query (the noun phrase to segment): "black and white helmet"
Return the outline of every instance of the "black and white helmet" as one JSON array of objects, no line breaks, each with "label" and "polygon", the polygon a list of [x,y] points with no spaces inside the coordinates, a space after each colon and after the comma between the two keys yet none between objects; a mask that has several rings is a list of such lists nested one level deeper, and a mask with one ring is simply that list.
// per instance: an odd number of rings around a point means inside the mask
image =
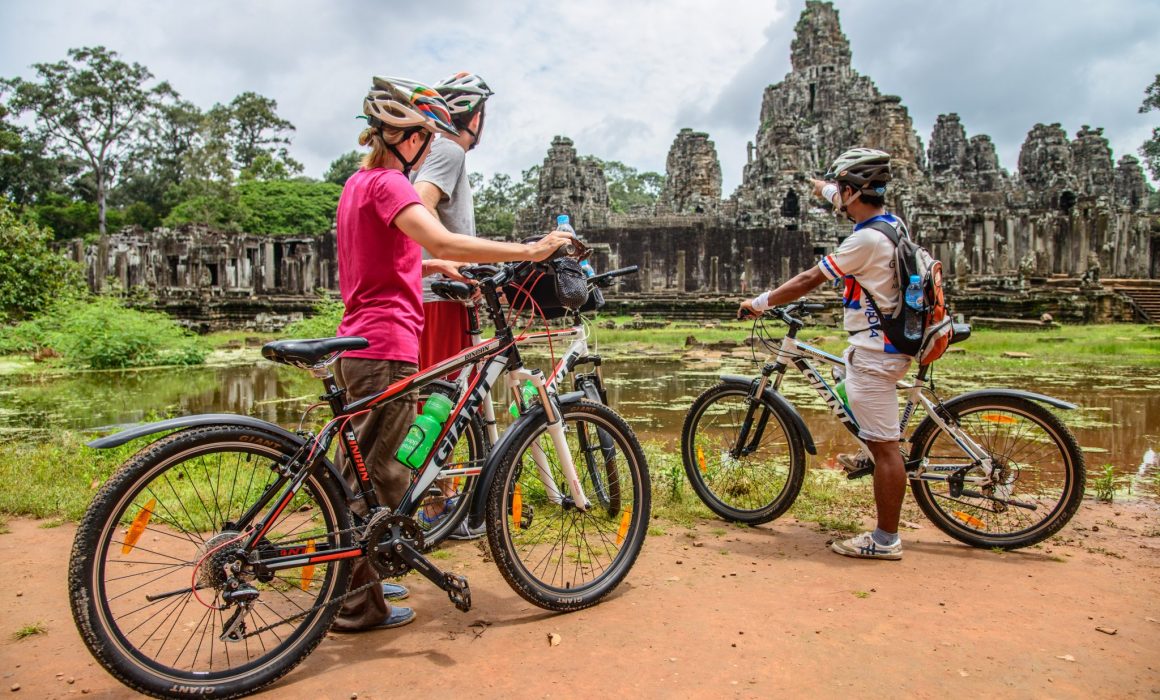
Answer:
[{"label": "black and white helmet", "polygon": [[469,116],[482,106],[490,96],[494,93],[477,73],[459,72],[437,83],[434,88],[445,100],[453,117]]},{"label": "black and white helmet", "polygon": [[884,151],[860,147],[851,149],[841,154],[833,163],[825,175],[824,179],[846,184],[860,191],[875,192],[880,189],[884,191],[884,185],[891,180],[890,163],[890,155]]}]

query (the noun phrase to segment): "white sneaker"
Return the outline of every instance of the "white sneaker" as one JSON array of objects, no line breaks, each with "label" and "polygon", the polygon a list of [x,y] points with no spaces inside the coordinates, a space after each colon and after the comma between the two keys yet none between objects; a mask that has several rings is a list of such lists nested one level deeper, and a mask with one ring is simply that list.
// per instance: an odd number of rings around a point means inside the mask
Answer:
[{"label": "white sneaker", "polygon": [[902,558],[902,544],[900,539],[893,545],[881,545],[874,541],[871,532],[865,532],[848,540],[835,540],[831,545],[832,551],[845,556],[860,558],[898,560]]}]

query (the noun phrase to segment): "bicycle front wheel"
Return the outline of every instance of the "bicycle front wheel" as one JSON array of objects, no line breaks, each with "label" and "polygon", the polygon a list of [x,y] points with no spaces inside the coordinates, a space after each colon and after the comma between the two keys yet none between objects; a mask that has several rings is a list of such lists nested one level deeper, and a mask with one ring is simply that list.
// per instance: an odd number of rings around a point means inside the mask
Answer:
[{"label": "bicycle front wheel", "polygon": [[742,427],[749,410],[750,386],[732,382],[723,382],[707,390],[694,401],[686,416],[681,435],[682,458],[686,474],[695,493],[710,510],[726,520],[754,525],[774,520],[790,508],[801,489],[805,471],[804,445],[801,438],[783,408],[761,399],[753,411],[751,424],[743,445],[739,443]]},{"label": "bicycle front wheel", "polygon": [[943,405],[960,430],[985,451],[995,470],[989,484],[982,466],[959,446],[957,441],[928,416],[913,434],[910,464],[923,466],[935,480],[911,479],[911,485],[915,500],[926,516],[940,529],[954,538],[976,547],[1020,548],[1042,541],[1059,530],[1071,519],[1082,501],[1086,476],[1083,456],[1072,433],[1056,416],[1035,401],[1015,396],[995,394],[950,400]]},{"label": "bicycle front wheel", "polygon": [[[650,517],[651,490],[647,464],[641,447],[628,424],[609,407],[582,400],[562,408],[570,454],[588,503],[583,510],[574,503],[543,415],[518,427],[489,490],[486,512],[489,541],[494,558],[505,579],[519,595],[538,606],[554,611],[573,611],[592,606],[607,595],[624,579],[641,550]],[[599,503],[586,459],[595,451],[605,463],[596,472],[607,480],[608,493],[615,493],[616,509]],[[602,451],[597,431],[603,431],[614,447],[607,454]]]},{"label": "bicycle front wheel", "polygon": [[[178,431],[142,449],[102,487],[79,525],[69,565],[70,600],[76,624],[89,650],[108,671],[132,689],[154,696],[197,695],[232,697],[248,694],[278,679],[305,658],[322,639],[338,608],[327,604],[347,591],[350,578],[349,559],[258,574],[237,556],[256,515],[272,510],[287,480],[281,473],[291,466],[296,447],[276,435],[236,426],[216,426]],[[252,554],[304,554],[351,545],[350,515],[335,477],[323,469],[307,478]],[[237,564],[234,577],[257,596],[246,606],[230,599],[226,569]]]}]

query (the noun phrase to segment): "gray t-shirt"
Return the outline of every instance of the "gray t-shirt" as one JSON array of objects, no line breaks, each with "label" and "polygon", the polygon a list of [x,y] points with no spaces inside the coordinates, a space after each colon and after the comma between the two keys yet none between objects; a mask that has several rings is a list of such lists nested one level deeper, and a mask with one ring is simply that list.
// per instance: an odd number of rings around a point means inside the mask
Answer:
[{"label": "gray t-shirt", "polygon": [[[443,194],[436,208],[439,217],[444,226],[453,233],[476,235],[473,197],[469,182],[465,160],[466,152],[457,144],[449,139],[440,137],[435,139],[421,169],[413,177],[413,183],[429,182],[438,188]],[[441,276],[434,275],[423,278],[423,302],[442,300],[431,292],[431,282]],[[424,250],[422,258],[427,259],[434,257]]]}]

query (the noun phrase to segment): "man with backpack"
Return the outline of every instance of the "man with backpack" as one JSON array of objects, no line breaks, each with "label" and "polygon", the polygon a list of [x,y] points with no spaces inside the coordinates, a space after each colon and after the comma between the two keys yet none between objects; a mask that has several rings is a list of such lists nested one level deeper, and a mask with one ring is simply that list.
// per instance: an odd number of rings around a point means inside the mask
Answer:
[{"label": "man with backpack", "polygon": [[[905,345],[900,335],[903,301],[898,275],[898,243],[910,240],[904,222],[885,210],[885,191],[891,177],[888,153],[872,149],[854,148],[837,157],[822,181],[813,180],[814,194],[829,202],[855,224],[852,234],[841,243],[838,250],[782,285],[740,304],[739,317],[756,317],[769,308],[795,301],[828,280],[844,280],[844,327],[849,334],[849,345],[844,354],[846,372],[845,385],[849,409],[859,428],[859,436],[869,448],[874,460],[874,491],[877,513],[877,529],[846,540],[833,542],[832,550],[845,556],[881,559],[900,559],[903,549],[897,530],[907,481],[900,448],[899,407],[895,383],[908,373],[914,351],[908,354],[898,347]],[[865,467],[844,454],[840,458],[851,471]]]}]

